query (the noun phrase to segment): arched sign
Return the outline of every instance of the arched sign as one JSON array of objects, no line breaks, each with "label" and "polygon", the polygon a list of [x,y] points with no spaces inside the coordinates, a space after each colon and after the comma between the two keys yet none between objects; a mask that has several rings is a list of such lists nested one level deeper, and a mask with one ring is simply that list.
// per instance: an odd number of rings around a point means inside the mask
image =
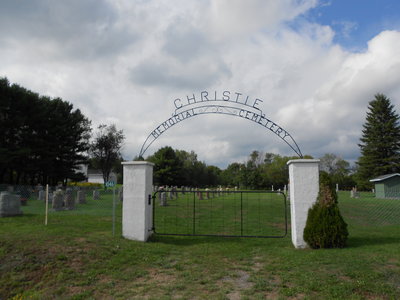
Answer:
[{"label": "arched sign", "polygon": [[149,134],[141,148],[139,156],[141,158],[150,146],[160,135],[173,126],[187,119],[204,114],[222,114],[239,117],[253,122],[267,129],[276,135],[286,143],[299,157],[303,157],[301,151],[293,137],[284,129],[276,123],[265,117],[265,115],[259,107],[262,100],[257,98],[251,98],[240,93],[236,92],[232,93],[231,91],[226,90],[219,93],[215,90],[212,94],[207,91],[202,91],[199,95],[186,96],[186,98],[178,98],[174,100],[175,110],[171,117],[159,125]]}]

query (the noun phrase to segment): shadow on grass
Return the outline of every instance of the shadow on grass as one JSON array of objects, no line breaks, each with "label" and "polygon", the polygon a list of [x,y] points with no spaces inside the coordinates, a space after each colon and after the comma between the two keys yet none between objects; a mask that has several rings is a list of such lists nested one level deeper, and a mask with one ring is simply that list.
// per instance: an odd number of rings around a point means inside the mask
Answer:
[{"label": "shadow on grass", "polygon": [[[38,214],[30,213],[22,213],[24,214],[12,215],[11,215],[4,216],[0,217],[8,220],[14,218],[23,218],[27,217],[32,218],[32,217],[36,217],[40,216]],[[43,216],[44,218],[44,215]]]},{"label": "shadow on grass", "polygon": [[400,247],[400,237],[386,237],[382,236],[376,237],[353,237],[349,236],[347,248],[356,248],[360,247],[377,245],[394,244],[399,244]]},{"label": "shadow on grass", "polygon": [[204,244],[232,244],[230,243],[239,244],[243,243],[254,245],[268,244],[281,245],[290,244],[290,237],[278,238],[257,238],[233,237],[211,236],[182,236],[160,235],[152,235],[149,240],[149,242],[154,243],[172,244],[173,245],[188,246]]},{"label": "shadow on grass", "polygon": [[[150,243],[158,243],[184,246],[188,246],[206,244],[243,244],[256,246],[269,244],[273,247],[279,247],[292,246],[290,235],[283,238],[251,238],[229,237],[215,237],[193,236],[179,236],[157,235],[153,235],[149,240]],[[366,236],[350,236],[346,248],[358,248],[368,246],[396,244],[400,244],[400,237],[390,236],[374,236],[370,237]]]}]

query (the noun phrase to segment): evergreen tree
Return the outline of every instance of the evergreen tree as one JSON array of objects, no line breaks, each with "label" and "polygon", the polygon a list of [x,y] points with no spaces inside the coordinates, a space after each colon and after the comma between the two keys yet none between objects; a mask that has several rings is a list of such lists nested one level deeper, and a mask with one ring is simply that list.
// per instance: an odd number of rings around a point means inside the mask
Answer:
[{"label": "evergreen tree", "polygon": [[348,235],[348,231],[346,223],[341,215],[338,204],[337,197],[334,187],[329,175],[325,172],[321,171],[320,175],[319,194],[316,202],[309,210],[305,228],[304,229],[304,239],[310,247],[314,249],[323,248],[342,248],[346,246]]},{"label": "evergreen tree", "polygon": [[61,99],[52,99],[39,95],[16,84],[11,85],[6,78],[0,78],[0,127],[2,131],[0,138],[0,183],[25,184],[48,183],[53,184],[64,182],[68,179],[75,179],[83,178],[83,174],[76,173],[77,167],[86,161],[86,152],[88,148],[88,140],[91,131],[90,122],[78,109],[74,110],[73,105]]},{"label": "evergreen tree", "polygon": [[166,185],[171,186],[173,185],[180,186],[184,180],[182,175],[183,163],[176,154],[174,150],[171,146],[167,146],[160,149],[151,156],[148,157],[147,160],[155,164],[154,169],[154,183],[159,186]]},{"label": "evergreen tree", "polygon": [[375,99],[369,102],[368,110],[365,124],[363,126],[362,135],[359,146],[361,151],[361,156],[358,161],[358,180],[359,188],[370,188],[369,179],[385,174],[394,173],[400,171],[400,134],[399,117],[389,99],[384,94],[376,94]]}]

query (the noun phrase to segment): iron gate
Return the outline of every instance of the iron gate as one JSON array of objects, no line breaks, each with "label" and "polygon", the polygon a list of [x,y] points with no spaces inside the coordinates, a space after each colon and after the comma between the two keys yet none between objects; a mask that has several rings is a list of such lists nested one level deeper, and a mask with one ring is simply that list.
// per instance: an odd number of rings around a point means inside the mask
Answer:
[{"label": "iron gate", "polygon": [[160,190],[153,194],[153,232],[160,235],[212,236],[237,237],[280,238],[287,236],[287,212],[286,197],[284,193],[275,191],[245,191],[213,190],[183,190],[169,189],[168,191]]}]

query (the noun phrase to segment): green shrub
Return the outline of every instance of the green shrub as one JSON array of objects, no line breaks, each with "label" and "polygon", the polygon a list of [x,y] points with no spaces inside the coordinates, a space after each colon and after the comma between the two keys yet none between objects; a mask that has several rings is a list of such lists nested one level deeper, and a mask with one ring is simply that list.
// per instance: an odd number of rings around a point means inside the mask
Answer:
[{"label": "green shrub", "polygon": [[100,188],[104,187],[104,185],[99,183],[82,182],[69,182],[68,181],[67,186],[76,186],[84,188]]},{"label": "green shrub", "polygon": [[320,248],[342,248],[346,245],[348,234],[347,225],[341,216],[337,202],[337,195],[328,174],[321,172],[320,179],[319,194],[316,203],[309,209],[308,216],[304,232],[304,239],[310,247],[315,249]]}]

